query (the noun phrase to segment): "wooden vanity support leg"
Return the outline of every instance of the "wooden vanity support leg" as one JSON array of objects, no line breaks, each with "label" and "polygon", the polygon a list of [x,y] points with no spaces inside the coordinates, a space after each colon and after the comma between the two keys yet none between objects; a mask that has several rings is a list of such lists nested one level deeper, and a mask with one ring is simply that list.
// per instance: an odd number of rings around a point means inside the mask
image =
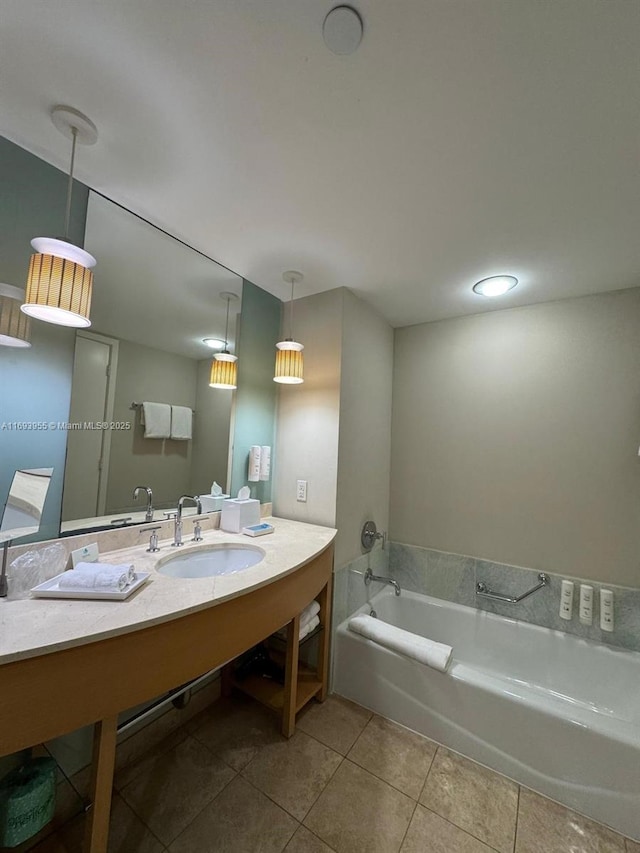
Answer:
[{"label": "wooden vanity support leg", "polygon": [[295,728],[296,716],[299,646],[300,615],[299,614],[287,624],[287,640],[285,670],[285,684],[282,721],[282,734],[288,738],[293,735]]},{"label": "wooden vanity support leg", "polygon": [[95,723],[93,748],[92,771],[90,794],[91,804],[86,819],[83,853],[107,853],[110,813],[115,759],[117,728],[117,716],[112,716]]},{"label": "wooden vanity support leg", "polygon": [[333,575],[330,574],[328,581],[318,597],[320,608],[319,614],[320,622],[324,629],[321,636],[320,645],[318,651],[318,663],[317,668],[318,676],[318,680],[322,683],[322,687],[316,698],[320,702],[324,702],[328,694],[329,684],[329,662],[331,631],[332,595],[332,585]]}]

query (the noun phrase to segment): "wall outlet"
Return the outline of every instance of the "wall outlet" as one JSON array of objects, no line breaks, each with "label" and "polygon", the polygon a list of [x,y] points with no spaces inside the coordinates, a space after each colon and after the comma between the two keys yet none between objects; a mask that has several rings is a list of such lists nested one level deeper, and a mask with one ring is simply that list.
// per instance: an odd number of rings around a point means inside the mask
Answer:
[{"label": "wall outlet", "polygon": [[296,500],[299,502],[307,502],[307,480],[297,480],[296,495]]}]

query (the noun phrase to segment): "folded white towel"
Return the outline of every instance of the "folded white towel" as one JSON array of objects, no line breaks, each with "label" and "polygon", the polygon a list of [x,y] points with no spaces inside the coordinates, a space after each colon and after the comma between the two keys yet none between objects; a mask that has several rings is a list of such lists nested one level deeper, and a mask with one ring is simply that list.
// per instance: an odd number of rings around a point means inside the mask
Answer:
[{"label": "folded white towel", "polygon": [[170,429],[171,438],[177,440],[192,440],[192,425],[193,413],[191,408],[172,405],[171,408],[171,431]]},{"label": "folded white towel", "polygon": [[301,628],[310,621],[319,613],[320,609],[320,604],[315,600],[306,607],[304,609],[300,615],[300,626]]},{"label": "folded white towel", "polygon": [[363,615],[359,615],[352,618],[349,622],[349,629],[393,651],[397,652],[443,672],[447,670],[452,654],[452,647],[425,638],[384,622],[374,617]]},{"label": "folded white towel", "polygon": [[58,582],[59,589],[68,590],[83,590],[92,589],[104,591],[124,591],[129,585],[129,581],[128,574],[124,572],[120,573],[108,572],[87,573],[74,569],[63,573]]},{"label": "folded white towel", "polygon": [[300,628],[299,635],[299,642],[307,636],[307,635],[311,633],[319,626],[320,622],[319,617],[316,615],[303,627]]},{"label": "folded white towel", "polygon": [[[300,641],[318,627],[320,623],[318,615],[314,615],[308,620],[304,624],[300,623],[298,639]],[[276,634],[281,638],[286,640],[287,634],[287,628],[286,626],[276,632]]]},{"label": "folded white towel", "polygon": [[145,427],[144,437],[149,438],[160,439],[169,438],[171,434],[171,406],[163,403],[142,402],[142,422]]},{"label": "folded white towel", "polygon": [[133,583],[136,579],[134,564],[108,564],[96,562],[80,562],[73,568],[77,572],[81,572],[87,574],[110,573],[114,573],[118,575],[126,573],[128,578],[129,583]]}]

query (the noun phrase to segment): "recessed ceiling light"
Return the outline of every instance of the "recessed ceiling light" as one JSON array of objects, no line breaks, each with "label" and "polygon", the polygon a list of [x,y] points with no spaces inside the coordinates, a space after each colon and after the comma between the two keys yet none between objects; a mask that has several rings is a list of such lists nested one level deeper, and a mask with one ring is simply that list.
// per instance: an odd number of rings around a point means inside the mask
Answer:
[{"label": "recessed ceiling light", "polygon": [[326,16],[323,27],[323,35],[325,43],[329,50],[338,55],[349,55],[357,49],[362,39],[363,31],[362,19],[356,10],[349,6],[343,5],[334,8]]},{"label": "recessed ceiling light", "polygon": [[473,291],[483,296],[494,297],[502,295],[514,288],[518,284],[518,280],[514,276],[503,275],[499,276],[489,277],[480,281],[473,286]]},{"label": "recessed ceiling light", "polygon": [[225,346],[225,342],[222,340],[214,338],[205,338],[202,342],[212,349],[221,349]]}]

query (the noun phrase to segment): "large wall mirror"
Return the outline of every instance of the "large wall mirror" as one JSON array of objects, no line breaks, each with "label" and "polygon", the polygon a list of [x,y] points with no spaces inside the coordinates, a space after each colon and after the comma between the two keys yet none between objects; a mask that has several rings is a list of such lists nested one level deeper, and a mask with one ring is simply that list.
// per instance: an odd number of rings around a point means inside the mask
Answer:
[{"label": "large wall mirror", "polygon": [[[144,495],[134,502],[135,486],[150,486],[156,510],[174,508],[180,495],[209,493],[214,480],[224,488],[228,487],[230,427],[233,393],[208,387],[213,352],[204,339],[224,339],[227,301],[220,294],[234,294],[230,303],[229,348],[236,351],[236,321],[241,308],[242,278],[98,194],[89,193],[84,247],[99,260],[91,313],[92,329],[77,334],[69,421],[74,428],[68,432],[62,511],[62,532],[112,524],[116,516],[143,521]],[[193,410],[191,439],[147,438],[142,406],[145,401]],[[85,429],[85,425],[103,422],[105,429]]]},{"label": "large wall mirror", "polygon": [[[209,494],[213,480],[234,493],[245,480],[249,444],[272,444],[275,413],[275,389],[270,375],[280,316],[279,300],[118,205],[80,185],[74,195],[72,241],[84,246],[97,258],[90,329],[80,331],[33,321],[31,349],[0,348],[0,505],[5,500],[16,468],[53,467],[53,474],[40,532],[31,538],[44,539],[90,529],[109,528],[122,521],[145,522],[146,493],[133,500],[135,486],[151,487],[156,519],[163,520],[163,510],[173,508],[181,494]],[[34,235],[58,233],[63,214],[65,175],[32,155],[0,137],[0,282],[23,287]],[[147,439],[139,403],[155,402],[193,410],[191,439]],[[237,392],[209,388],[210,366],[214,351],[203,339],[225,337],[227,302],[220,294],[231,293],[228,341],[230,350],[240,355]],[[270,482],[252,485],[252,495],[270,501]],[[35,422],[55,424],[42,431],[21,427]],[[106,428],[85,425],[106,424]]]}]

